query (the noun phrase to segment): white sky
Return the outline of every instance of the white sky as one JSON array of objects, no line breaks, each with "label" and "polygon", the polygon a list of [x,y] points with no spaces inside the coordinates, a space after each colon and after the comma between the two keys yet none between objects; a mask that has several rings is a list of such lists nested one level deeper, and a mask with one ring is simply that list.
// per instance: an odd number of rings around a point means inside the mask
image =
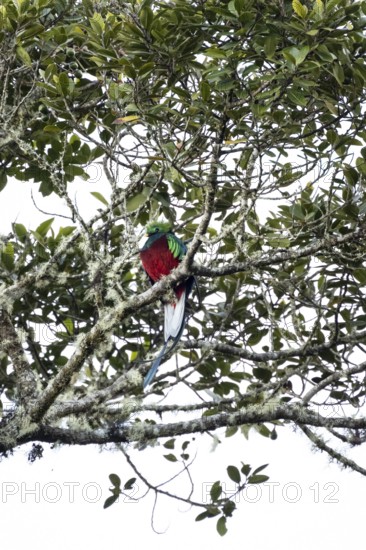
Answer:
[{"label": "white sky", "polygon": [[[101,548],[126,548],[134,550],[146,545],[152,550],[197,548],[203,545],[211,550],[234,547],[262,550],[269,549],[292,550],[362,548],[366,481],[361,475],[343,470],[335,464],[330,464],[327,455],[312,452],[310,444],[303,435],[287,429],[278,429],[278,440],[270,441],[253,432],[248,441],[238,435],[226,440],[211,453],[212,440],[207,436],[195,438],[199,448],[192,469],[197,497],[209,489],[209,485],[218,479],[227,482],[226,489],[233,488],[233,483],[228,480],[226,470],[228,464],[239,466],[242,461],[256,467],[269,462],[265,473],[270,476],[269,483],[257,487],[242,495],[237,510],[228,522],[229,533],[222,538],[216,533],[216,519],[195,523],[194,518],[200,512],[170,500],[159,500],[155,516],[155,528],[166,533],[157,536],[150,527],[153,499],[152,494],[139,503],[120,502],[103,511],[103,504],[109,493],[109,473],[116,473],[125,481],[132,476],[120,452],[101,451],[96,447],[51,449],[45,445],[44,458],[32,464],[27,463],[27,448],[16,449],[14,456],[0,462],[0,547],[9,550],[20,548],[61,550],[79,547],[94,550]],[[31,203],[29,183],[11,182],[0,195],[0,233],[7,235],[11,230],[10,222],[15,221],[33,228],[47,217],[38,213]],[[130,450],[141,470],[151,481],[164,481],[177,467],[161,457],[171,451],[157,447],[139,452]],[[90,217],[93,211],[102,205],[90,195],[90,191],[103,192],[96,176],[92,182],[77,184],[77,201],[82,215]],[[39,207],[53,213],[61,212],[61,203],[50,206],[50,198],[44,199],[34,192]],[[366,465],[363,448],[352,451],[352,458]],[[190,489],[184,483],[181,487],[184,496]],[[61,225],[68,225],[67,220],[61,220]]]},{"label": "white sky", "polygon": [[[336,465],[330,465],[324,455],[311,453],[305,438],[284,429],[275,443],[255,434],[248,442],[238,436],[228,440],[212,454],[208,451],[207,437],[192,468],[198,492],[201,486],[204,495],[210,484],[219,478],[227,479],[225,471],[227,463],[238,464],[243,460],[257,466],[269,461],[268,472],[271,484],[261,485],[240,496],[239,508],[228,522],[229,531],[223,539],[216,533],[214,519],[196,523],[194,519],[198,512],[178,503],[165,500],[159,501],[155,516],[155,528],[166,533],[158,535],[151,530],[150,522],[153,499],[150,495],[140,503],[120,502],[105,510],[101,507],[108,494],[108,474],[115,472],[125,481],[131,476],[119,452],[100,451],[94,447],[45,450],[44,458],[31,465],[27,463],[25,449],[16,450],[15,455],[0,462],[0,526],[2,549],[29,548],[62,550],[66,547],[96,549],[103,547],[137,549],[146,543],[151,550],[198,548],[203,544],[213,550],[240,545],[251,550],[329,548],[336,550],[360,546],[365,512],[364,505],[365,482],[359,475],[340,470]],[[161,457],[163,449],[157,448],[135,454],[136,461],[147,476],[163,481],[174,466]],[[233,490],[233,485],[229,480],[225,488]]]}]

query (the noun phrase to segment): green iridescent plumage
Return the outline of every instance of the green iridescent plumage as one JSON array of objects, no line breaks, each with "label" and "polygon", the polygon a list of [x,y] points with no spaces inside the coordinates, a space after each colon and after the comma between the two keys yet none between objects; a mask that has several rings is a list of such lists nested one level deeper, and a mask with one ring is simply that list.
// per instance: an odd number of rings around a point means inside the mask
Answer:
[{"label": "green iridescent plumage", "polygon": [[167,233],[167,237],[168,245],[169,249],[175,258],[182,260],[184,256],[186,253],[186,247],[182,241],[172,233]]},{"label": "green iridescent plumage", "polygon": [[170,231],[171,231],[172,227],[170,223],[166,222],[152,221],[146,227],[146,233],[149,237],[155,233],[159,233],[158,232],[162,233],[166,233]]}]

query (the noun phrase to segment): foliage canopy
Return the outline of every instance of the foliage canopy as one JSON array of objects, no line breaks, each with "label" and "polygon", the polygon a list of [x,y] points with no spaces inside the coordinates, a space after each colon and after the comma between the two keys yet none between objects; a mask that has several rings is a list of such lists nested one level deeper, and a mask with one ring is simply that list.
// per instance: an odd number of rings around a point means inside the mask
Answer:
[{"label": "foliage canopy", "polygon": [[[241,431],[245,437],[253,426],[264,436],[275,439],[280,425],[296,424],[314,444],[345,465],[365,475],[366,471],[324,441],[324,433],[347,446],[366,443],[366,419],[360,412],[365,400],[366,270],[365,260],[366,210],[365,51],[366,1],[210,0],[132,1],[3,0],[0,9],[0,191],[14,179],[38,186],[44,197],[55,194],[65,200],[70,215],[66,226],[52,216],[33,229],[17,222],[1,241],[0,302],[1,320],[0,386],[4,403],[12,402],[12,409],[4,408],[0,429],[0,450],[5,454],[18,445],[33,441],[75,444],[134,443],[140,449],[161,439],[169,453],[164,458],[188,464],[190,435],[225,428],[227,437]],[[192,305],[190,319],[179,348],[179,370],[162,367],[151,390],[155,400],[142,394],[142,377],[162,341],[162,319],[157,302],[172,286],[193,273],[199,278],[202,306]],[[143,226],[159,216],[173,224],[180,237],[189,242],[189,252],[179,269],[150,289],[139,265],[137,250]],[[102,208],[92,217],[84,220],[67,190],[71,180],[86,187],[93,166],[101,172],[100,191],[92,191]],[[199,518],[218,516],[217,529],[221,535],[236,505],[217,482],[212,487],[210,504],[204,506]],[[240,490],[248,483],[262,483],[268,477],[244,464],[228,466],[227,474]],[[112,493],[107,505],[135,483],[132,477],[122,488],[120,477],[111,475]],[[320,404],[335,408],[331,416],[318,415]],[[173,406],[161,399],[169,392],[177,396]],[[188,436],[178,452],[180,434]],[[336,414],[345,405],[350,414]],[[52,338],[41,337],[45,327]]]}]

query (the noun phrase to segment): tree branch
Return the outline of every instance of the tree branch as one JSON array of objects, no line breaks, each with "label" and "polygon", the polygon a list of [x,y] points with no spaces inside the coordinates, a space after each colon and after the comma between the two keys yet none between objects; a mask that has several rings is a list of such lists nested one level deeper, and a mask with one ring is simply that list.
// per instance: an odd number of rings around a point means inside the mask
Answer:
[{"label": "tree branch", "polygon": [[332,458],[339,462],[344,466],[356,471],[366,477],[366,470],[360,466],[352,460],[346,457],[326,444],[322,438],[321,438],[306,426],[299,424],[299,426],[305,434],[319,450],[324,451]]},{"label": "tree branch", "polygon": [[10,356],[15,373],[18,397],[22,406],[27,409],[36,398],[38,394],[37,385],[37,380],[36,376],[28,362],[18,335],[13,325],[9,314],[3,308],[0,312],[0,349]]},{"label": "tree branch", "polygon": [[11,429],[11,422],[3,430],[3,434],[0,438],[0,452],[5,452],[16,445],[20,445],[31,441],[38,440],[43,442],[85,445],[92,444],[123,443],[139,442],[140,444],[166,437],[176,437],[180,435],[209,432],[222,428],[281,421],[322,428],[343,428],[349,430],[366,430],[366,417],[355,418],[343,417],[325,417],[298,404],[278,404],[277,400],[261,405],[250,405],[232,413],[221,413],[210,416],[205,416],[187,421],[165,424],[152,424],[148,422],[141,422],[118,424],[110,427],[86,430],[55,427],[48,425],[41,425],[30,428],[23,434],[18,435],[16,442],[9,442],[6,436],[6,432]]},{"label": "tree branch", "polygon": [[366,235],[366,227],[364,224],[358,226],[355,231],[344,235],[332,236],[329,235],[321,239],[316,240],[313,244],[296,250],[285,250],[272,254],[270,253],[251,258],[244,262],[224,263],[226,264],[219,267],[194,264],[192,267],[192,273],[196,275],[211,277],[216,277],[248,271],[254,268],[264,268],[305,257],[312,256],[319,252],[332,251],[335,247],[354,242],[363,242]]}]

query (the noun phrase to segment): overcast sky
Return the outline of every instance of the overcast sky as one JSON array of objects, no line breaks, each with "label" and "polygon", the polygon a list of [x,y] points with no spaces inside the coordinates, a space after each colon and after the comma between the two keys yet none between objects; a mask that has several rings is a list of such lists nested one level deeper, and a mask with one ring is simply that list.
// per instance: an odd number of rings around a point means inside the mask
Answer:
[{"label": "overcast sky", "polygon": [[[275,549],[290,550],[304,550],[326,548],[337,550],[359,546],[363,538],[365,481],[360,475],[340,470],[338,466],[329,464],[326,456],[310,452],[308,443],[303,436],[286,429],[279,431],[279,439],[274,442],[255,434],[248,442],[238,435],[230,439],[210,454],[208,437],[204,438],[192,469],[197,494],[206,495],[211,483],[219,479],[226,480],[226,490],[235,489],[224,472],[228,463],[240,465],[240,461],[250,462],[254,467],[269,461],[266,471],[271,478],[266,484],[254,486],[240,496],[238,509],[228,523],[229,532],[222,539],[215,531],[215,520],[194,521],[197,511],[168,500],[159,500],[154,519],[155,529],[165,534],[155,534],[150,525],[153,498],[151,494],[141,502],[121,501],[104,511],[103,503],[109,494],[109,473],[115,472],[125,481],[132,476],[119,452],[99,451],[96,447],[51,449],[45,446],[44,458],[32,464],[27,463],[26,448],[16,450],[14,456],[0,462],[0,524],[2,549],[29,548],[61,550],[79,547],[94,550],[104,547],[138,549],[143,544],[154,550],[194,548],[199,544],[214,550],[235,545],[253,550]],[[133,453],[136,462],[148,478],[163,481],[175,467],[162,458],[163,448]],[[183,495],[188,495],[189,486],[183,482],[179,485]],[[133,496],[139,497],[144,488],[138,486]]]}]

